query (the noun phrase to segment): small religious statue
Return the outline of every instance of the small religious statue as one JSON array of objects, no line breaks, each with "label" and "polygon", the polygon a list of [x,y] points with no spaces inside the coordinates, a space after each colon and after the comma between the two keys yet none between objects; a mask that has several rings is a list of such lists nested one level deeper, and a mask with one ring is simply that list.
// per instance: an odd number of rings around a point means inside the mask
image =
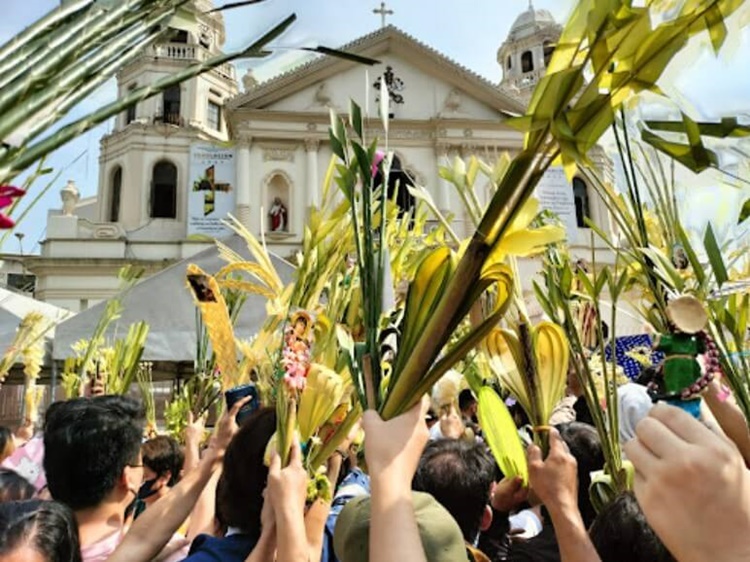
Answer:
[{"label": "small religious statue", "polygon": [[287,217],[287,209],[280,197],[275,197],[269,212],[269,215],[271,219],[271,232],[284,232],[288,230]]},{"label": "small religious statue", "polygon": [[[672,327],[671,333],[658,335],[655,342],[655,349],[664,353],[665,358],[660,367],[661,382],[658,386],[654,400],[662,399],[671,404],[681,408],[697,418],[700,413],[700,394],[720,371],[717,348],[715,344],[704,330],[708,321],[707,313],[699,300],[692,296],[686,295],[674,299],[668,303],[667,311]],[[697,356],[705,354],[704,369],[697,360]]]},{"label": "small religious statue", "polygon": [[73,180],[69,180],[66,186],[61,190],[60,194],[62,202],[62,212],[64,216],[74,216],[76,206],[80,199],[80,193]]}]

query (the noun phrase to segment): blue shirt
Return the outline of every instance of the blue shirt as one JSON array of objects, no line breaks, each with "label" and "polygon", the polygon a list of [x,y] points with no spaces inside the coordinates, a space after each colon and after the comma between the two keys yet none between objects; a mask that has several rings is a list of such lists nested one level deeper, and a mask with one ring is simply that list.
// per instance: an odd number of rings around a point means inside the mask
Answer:
[{"label": "blue shirt", "polygon": [[192,543],[189,555],[183,562],[244,562],[255,546],[257,542],[257,538],[247,534],[235,534],[227,537],[221,538],[212,537],[208,535],[199,535]]},{"label": "blue shirt", "polygon": [[329,515],[326,522],[322,552],[321,562],[339,562],[334,553],[333,538],[337,519],[344,506],[352,499],[359,496],[370,494],[370,478],[359,469],[355,468],[345,477],[338,489],[332,503]]}]

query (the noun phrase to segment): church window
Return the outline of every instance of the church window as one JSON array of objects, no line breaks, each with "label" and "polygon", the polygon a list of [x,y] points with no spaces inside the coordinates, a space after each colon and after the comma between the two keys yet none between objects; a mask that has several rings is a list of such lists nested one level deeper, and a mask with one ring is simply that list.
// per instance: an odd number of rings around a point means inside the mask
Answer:
[{"label": "church window", "polygon": [[414,196],[410,193],[408,188],[415,185],[413,178],[413,174],[403,168],[399,157],[394,155],[388,179],[388,197],[397,204],[401,213],[409,212],[415,205],[415,201]]},{"label": "church window", "polygon": [[119,166],[115,168],[112,177],[110,194],[109,217],[110,222],[119,222],[122,185],[122,168]]},{"label": "church window", "polygon": [[177,178],[177,169],[175,165],[168,161],[160,161],[153,168],[151,187],[151,218],[168,218],[172,219],[176,218]]},{"label": "church window", "polygon": [[176,43],[187,44],[189,39],[188,31],[184,30],[174,30],[174,34],[171,40],[172,43]]},{"label": "church window", "polygon": [[506,65],[508,70],[512,69],[512,57],[509,55],[507,58],[507,60]]},{"label": "church window", "polygon": [[522,72],[526,73],[534,71],[533,55],[531,51],[524,51],[521,56],[521,62]]},{"label": "church window", "polygon": [[208,105],[207,118],[208,126],[212,129],[218,131],[222,131],[221,112],[221,106],[216,102],[212,100],[208,100]]},{"label": "church window", "polygon": [[549,41],[545,41],[543,45],[544,62],[545,68],[549,66],[551,59],[555,49],[555,46]]},{"label": "church window", "polygon": [[589,204],[588,192],[586,183],[580,177],[575,177],[573,180],[573,187],[577,226],[580,228],[587,228],[586,219],[591,219]]},{"label": "church window", "polygon": [[171,87],[164,91],[163,96],[163,122],[166,123],[178,125],[180,124],[181,103],[181,89],[179,85]]},{"label": "church window", "polygon": [[[136,120],[137,104],[133,104],[126,109],[125,124],[129,124]],[[136,89],[137,85],[133,84],[128,87],[128,94],[132,93]]]}]

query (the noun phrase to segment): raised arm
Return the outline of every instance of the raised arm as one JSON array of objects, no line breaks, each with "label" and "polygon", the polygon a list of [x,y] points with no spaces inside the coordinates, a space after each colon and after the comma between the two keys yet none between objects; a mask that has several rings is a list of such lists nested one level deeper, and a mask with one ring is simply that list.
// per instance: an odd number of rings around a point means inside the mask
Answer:
[{"label": "raised arm", "polygon": [[578,487],[577,464],[557,430],[553,428],[549,432],[550,449],[547,458],[543,460],[541,449],[534,445],[529,446],[528,453],[530,485],[547,509],[554,527],[562,562],[600,562],[600,559],[589,537],[578,507]]},{"label": "raised arm", "polygon": [[636,469],[634,491],[648,522],[675,558],[681,562],[731,562],[750,559],[750,475],[735,445],[724,437],[714,433],[693,417],[678,408],[661,404],[654,407],[636,427],[636,437],[623,447]]},{"label": "raised arm", "polygon": [[411,483],[425,445],[429,436],[424,417],[429,405],[429,401],[424,400],[409,411],[389,421],[383,421],[375,411],[369,409],[363,416],[363,426],[365,433],[365,454],[371,478],[372,495],[369,558],[370,562],[391,562],[397,560],[408,560],[412,562],[427,562],[417,525],[412,500]]},{"label": "raised arm", "polygon": [[108,558],[108,562],[147,562],[156,557],[167,544],[176,531],[189,516],[199,497],[214,471],[218,469],[230,440],[238,429],[235,420],[236,413],[249,399],[237,402],[232,409],[224,414],[219,422],[206,452],[196,468],[185,476],[166,496],[157,502],[137,519],[113,554]]}]

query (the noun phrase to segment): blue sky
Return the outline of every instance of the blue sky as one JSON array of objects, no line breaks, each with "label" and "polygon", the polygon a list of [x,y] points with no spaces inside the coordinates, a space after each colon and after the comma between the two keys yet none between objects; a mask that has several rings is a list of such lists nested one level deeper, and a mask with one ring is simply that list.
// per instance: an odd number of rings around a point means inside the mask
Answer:
[{"label": "blue sky", "polygon": [[[396,12],[388,21],[490,80],[499,81],[502,72],[496,61],[496,50],[504,40],[513,21],[529,4],[522,0],[473,0],[469,2],[454,0],[391,0],[387,5]],[[263,31],[293,11],[298,15],[298,22],[277,44],[285,46],[323,45],[338,46],[379,28],[380,18],[371,12],[380,2],[356,0],[270,0],[262,4],[226,13],[227,49],[237,48],[248,44]],[[750,74],[741,54],[750,52],[750,32],[746,29],[731,48],[717,59],[705,45],[696,44],[674,62],[662,84],[672,95],[679,96],[682,105],[694,118],[713,119],[732,114],[750,115]],[[59,207],[59,191],[68,179],[74,180],[84,196],[95,195],[98,178],[98,141],[112,125],[104,124],[56,152],[47,163],[62,174],[58,182],[18,228],[25,234],[24,249],[26,253],[39,251],[38,241],[44,238],[47,210]],[[691,217],[696,224],[724,214],[742,198],[737,190],[717,186],[718,180],[711,175],[701,178],[685,178],[689,182],[709,187],[695,196],[693,207],[702,209]],[[0,42],[4,42],[58,4],[57,0],[3,0],[3,16],[0,20]],[[256,75],[262,79],[299,62],[301,56],[298,52],[287,51],[264,63],[251,63],[258,68]],[[71,118],[79,116],[114,98],[116,92],[113,84],[108,84],[72,112]],[[535,9],[548,9],[557,20],[563,22],[573,5],[573,0],[534,0]],[[16,239],[11,239],[2,250],[16,253],[19,248]],[[247,64],[238,64],[238,75],[243,75]]]}]

